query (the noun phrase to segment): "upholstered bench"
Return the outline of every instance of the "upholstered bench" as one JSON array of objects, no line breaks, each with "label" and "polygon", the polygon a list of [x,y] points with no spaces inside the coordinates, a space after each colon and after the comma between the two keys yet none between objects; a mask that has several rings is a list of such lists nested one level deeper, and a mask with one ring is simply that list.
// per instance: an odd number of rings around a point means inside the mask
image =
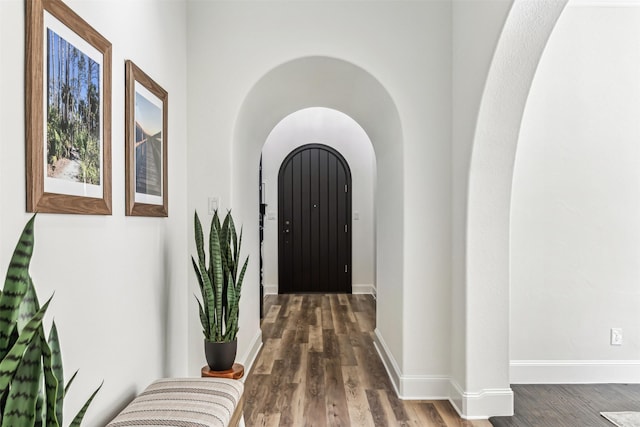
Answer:
[{"label": "upholstered bench", "polygon": [[122,410],[118,416],[109,423],[107,427],[167,426],[176,427],[222,427],[243,425],[242,419],[243,393],[243,383],[237,380],[220,378],[173,378],[158,380],[151,384],[126,407]]}]

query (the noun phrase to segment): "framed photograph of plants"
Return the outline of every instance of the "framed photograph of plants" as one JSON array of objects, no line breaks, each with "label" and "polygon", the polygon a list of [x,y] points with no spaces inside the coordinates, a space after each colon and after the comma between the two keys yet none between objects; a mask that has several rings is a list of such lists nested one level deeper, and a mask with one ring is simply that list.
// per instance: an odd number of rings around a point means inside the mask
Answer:
[{"label": "framed photograph of plants", "polygon": [[126,144],[125,153],[126,216],[149,216],[164,217],[168,216],[167,173],[167,121],[168,93],[158,84],[131,61],[127,60],[125,64],[125,114]]},{"label": "framed photograph of plants", "polygon": [[60,0],[28,0],[26,4],[26,161],[27,211],[37,212],[111,215],[111,43]]}]

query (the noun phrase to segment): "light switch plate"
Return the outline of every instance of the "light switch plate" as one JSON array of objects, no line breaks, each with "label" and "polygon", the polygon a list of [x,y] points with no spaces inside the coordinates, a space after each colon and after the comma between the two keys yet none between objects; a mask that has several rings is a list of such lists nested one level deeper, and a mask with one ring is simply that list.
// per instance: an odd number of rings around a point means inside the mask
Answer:
[{"label": "light switch plate", "polygon": [[208,212],[210,215],[214,215],[219,206],[219,201],[220,201],[219,197],[216,196],[212,196],[208,198]]}]

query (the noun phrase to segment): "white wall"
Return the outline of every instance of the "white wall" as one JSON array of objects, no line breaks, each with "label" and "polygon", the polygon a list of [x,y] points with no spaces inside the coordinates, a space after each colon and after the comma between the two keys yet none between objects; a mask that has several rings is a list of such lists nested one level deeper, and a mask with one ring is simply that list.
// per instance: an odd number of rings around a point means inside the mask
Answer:
[{"label": "white wall", "polygon": [[[414,395],[445,395],[449,365],[449,315],[451,259],[450,220],[451,6],[449,1],[405,2],[246,1],[242,2],[214,2],[190,1],[189,6],[189,83],[190,144],[201,158],[189,166],[189,209],[203,205],[210,192],[232,195],[234,212],[245,218],[246,231],[256,216],[258,201],[253,198],[260,150],[267,133],[285,116],[303,107],[322,106],[338,109],[355,119],[372,139],[378,163],[378,194],[388,198],[377,206],[377,222],[388,226],[378,230],[378,328],[388,345],[394,373],[417,387],[402,393]],[[258,314],[257,258],[246,289],[243,311]],[[302,74],[293,74],[283,87],[277,77],[286,74],[269,73],[292,60],[315,57],[286,68],[292,74],[297,68]],[[248,319],[239,345],[246,351],[257,327],[257,318]],[[384,92],[367,92],[362,89],[373,86],[372,80],[384,89],[393,101],[389,104],[373,102],[384,98]],[[248,235],[247,248],[257,255],[257,223]],[[400,139],[389,129],[401,125]],[[396,109],[398,119],[385,113]],[[229,172],[228,160],[238,167]],[[401,166],[385,170],[383,164]],[[197,322],[195,309],[189,321]],[[270,92],[281,87],[282,93]],[[340,65],[328,65],[332,60]]]},{"label": "white wall", "polygon": [[351,226],[352,234],[352,283],[354,292],[373,292],[375,284],[375,252],[374,245],[375,227],[374,202],[375,156],[371,142],[363,129],[350,117],[335,110],[316,107],[297,111],[283,119],[270,133],[262,150],[263,168],[263,181],[265,185],[267,206],[264,227],[264,282],[267,292],[278,293],[278,177],[280,166],[289,153],[299,146],[312,143],[320,143],[336,149],[346,160],[350,168],[352,179],[351,191],[353,220]]},{"label": "white wall", "polygon": [[[186,8],[184,2],[111,0],[97,1],[66,0],[66,3],[113,44],[112,170],[113,174],[113,216],[93,216],[39,214],[36,223],[36,241],[31,270],[41,301],[56,292],[47,316],[49,323],[54,316],[59,329],[65,369],[68,377],[76,369],[81,370],[65,402],[67,423],[94,389],[104,380],[104,385],[85,417],[85,426],[102,426],[151,381],[161,376],[197,374],[186,370],[187,259],[186,174]],[[169,92],[168,150],[169,154],[169,218],[130,218],[124,216],[124,59],[131,59]],[[0,2],[0,204],[0,270],[5,272],[20,231],[30,215],[25,213],[24,42],[24,1],[4,0]]]},{"label": "white wall", "polygon": [[466,309],[466,264],[467,200],[472,147],[479,107],[495,48],[511,4],[511,0],[453,0],[452,5],[452,207],[452,292],[451,309],[452,333],[451,337],[452,359],[451,375],[457,387],[466,387]]},{"label": "white wall", "polygon": [[[591,1],[586,4],[569,4],[559,20],[540,62],[523,117],[514,174],[511,220],[511,338],[512,380],[516,382],[540,382],[639,381],[640,321],[637,316],[640,302],[640,154],[638,118],[640,114],[640,7],[618,3],[619,8]],[[609,345],[609,330],[613,327],[623,327],[624,344],[619,347]]]}]

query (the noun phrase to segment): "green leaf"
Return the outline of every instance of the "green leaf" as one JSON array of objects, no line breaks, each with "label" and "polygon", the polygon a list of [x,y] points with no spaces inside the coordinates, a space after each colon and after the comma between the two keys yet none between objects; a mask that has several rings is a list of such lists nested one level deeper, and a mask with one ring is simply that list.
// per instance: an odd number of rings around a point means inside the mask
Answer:
[{"label": "green leaf", "polygon": [[78,373],[78,371],[77,369],[69,380],[64,388],[64,396],[66,396],[69,390],[71,385],[74,381]]},{"label": "green leaf", "polygon": [[212,229],[213,236],[211,237],[212,243],[212,250],[210,255],[214,260],[213,267],[213,274],[214,280],[213,284],[215,291],[215,307],[213,307],[214,311],[213,315],[217,317],[218,322],[217,323],[216,333],[214,339],[218,341],[223,337],[222,324],[223,309],[222,311],[223,302],[222,298],[223,294],[223,271],[222,260],[220,250],[220,243],[217,231],[214,226]]},{"label": "green leaf", "polygon": [[13,378],[2,418],[2,427],[34,426],[36,420],[36,407],[42,376],[40,341],[34,338],[31,342],[22,357]]},{"label": "green leaf", "polygon": [[[219,244],[223,241],[221,237],[224,233],[225,224],[220,225],[220,221],[217,209],[212,219],[210,228],[209,241],[209,250],[210,260],[209,271],[211,282],[215,284],[214,269],[215,271],[214,265],[215,261],[212,254],[216,253],[215,252],[214,245],[214,238],[216,239],[218,244]],[[223,266],[225,262],[224,259],[225,255],[223,250],[221,249],[220,253],[222,260]]]},{"label": "green leaf", "polygon": [[16,326],[16,321],[18,317],[18,310],[21,302],[28,290],[29,284],[29,265],[33,251],[34,239],[34,223],[36,215],[34,214],[25,226],[12,256],[6,276],[3,292],[0,298],[0,358],[4,358],[9,350],[9,341],[13,330]]},{"label": "green leaf", "polygon": [[210,331],[208,327],[209,323],[206,313],[203,309],[202,305],[199,299],[196,296],[196,299],[198,303],[200,320],[203,327],[203,333],[205,337],[205,339],[210,340]]},{"label": "green leaf", "polygon": [[102,382],[101,385],[96,389],[83,406],[78,413],[74,418],[69,427],[80,427],[82,420],[84,417],[89,406],[95,397],[98,392],[101,388],[103,384]]},{"label": "green leaf", "polygon": [[44,365],[53,377],[45,378],[45,382],[47,394],[47,399],[55,401],[55,417],[58,423],[62,426],[63,420],[64,379],[64,374],[61,350],[57,328],[55,321],[53,321],[47,344],[47,349],[50,349],[48,356],[49,360]]},{"label": "green leaf", "polygon": [[18,332],[22,331],[24,327],[40,308],[39,302],[38,300],[33,282],[29,275],[27,280],[28,284],[27,292],[21,302],[18,310],[17,327]]},{"label": "green leaf", "polygon": [[25,327],[14,345],[0,363],[0,397],[2,397],[7,393],[10,384],[19,365],[24,353],[35,337],[42,323],[42,320],[51,300],[51,297],[29,322]]},{"label": "green leaf", "polygon": [[203,232],[201,224],[196,211],[194,216],[195,232],[195,239],[197,252],[200,264],[206,264],[205,255],[203,244]]},{"label": "green leaf", "polygon": [[[202,288],[201,288],[204,307],[206,310],[206,316],[209,324],[203,325],[203,328],[210,330],[209,335],[215,335],[215,330],[216,322],[217,320],[215,316],[215,300],[214,289],[207,274],[201,274],[200,276],[202,283]],[[204,266],[202,262],[200,262],[200,271],[204,270],[206,271]]]}]

